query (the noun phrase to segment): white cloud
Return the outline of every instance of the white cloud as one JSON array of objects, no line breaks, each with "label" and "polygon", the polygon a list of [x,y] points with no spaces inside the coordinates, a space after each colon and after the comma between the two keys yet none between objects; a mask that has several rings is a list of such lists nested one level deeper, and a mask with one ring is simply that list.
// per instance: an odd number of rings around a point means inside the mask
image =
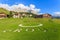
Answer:
[{"label": "white cloud", "polygon": [[35,5],[31,4],[30,3],[30,8],[34,9],[35,7]]},{"label": "white cloud", "polygon": [[60,12],[54,12],[54,16],[60,16]]},{"label": "white cloud", "polygon": [[19,12],[22,10],[24,11],[21,12],[25,11],[32,10],[37,13],[38,12],[40,12],[40,9],[35,8],[35,5],[31,4],[29,5],[31,6],[27,6],[23,4],[14,5],[10,6],[7,4],[0,4],[0,8],[2,8],[6,9],[10,11],[14,11]]},{"label": "white cloud", "polygon": [[33,9],[38,12],[41,10],[39,9]]},{"label": "white cloud", "polygon": [[9,10],[9,8],[10,8],[8,4],[0,4],[0,8],[3,8]]}]

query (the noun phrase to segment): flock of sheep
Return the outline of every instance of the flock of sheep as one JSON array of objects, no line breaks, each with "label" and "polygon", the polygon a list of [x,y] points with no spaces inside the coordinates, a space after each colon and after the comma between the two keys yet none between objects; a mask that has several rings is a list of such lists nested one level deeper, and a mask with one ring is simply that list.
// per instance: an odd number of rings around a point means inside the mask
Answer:
[{"label": "flock of sheep", "polygon": [[[21,28],[17,28],[19,29],[11,30],[5,30],[1,31],[5,33],[6,32],[20,32],[24,29]],[[36,26],[24,26],[21,24],[17,25],[20,27],[36,27]],[[39,26],[40,27],[44,25],[42,24],[38,24],[40,25],[37,25],[37,28]],[[36,30],[33,28],[31,30],[31,32],[34,32]],[[27,28],[24,30],[27,32],[30,30]],[[46,32],[48,30],[43,30],[43,32]],[[39,30],[41,29],[36,29]]]}]

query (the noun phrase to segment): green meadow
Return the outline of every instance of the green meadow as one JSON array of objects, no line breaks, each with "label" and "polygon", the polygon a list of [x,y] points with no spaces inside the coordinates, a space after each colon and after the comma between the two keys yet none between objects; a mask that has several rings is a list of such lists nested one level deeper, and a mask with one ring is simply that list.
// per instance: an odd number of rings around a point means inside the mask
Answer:
[{"label": "green meadow", "polygon": [[[13,19],[15,18],[7,18],[3,19],[0,19],[0,40],[60,40],[60,19],[51,19],[37,18],[25,18],[21,19],[17,18]],[[21,24],[25,26],[35,26],[37,27],[20,27],[19,24]],[[21,31],[19,32],[16,31],[15,33],[14,30],[18,29]],[[44,24],[42,26],[36,26],[39,25],[40,24]],[[33,33],[32,30],[32,29],[34,29]],[[28,31],[25,30],[28,29]],[[5,30],[5,31],[4,32],[4,30]]]}]

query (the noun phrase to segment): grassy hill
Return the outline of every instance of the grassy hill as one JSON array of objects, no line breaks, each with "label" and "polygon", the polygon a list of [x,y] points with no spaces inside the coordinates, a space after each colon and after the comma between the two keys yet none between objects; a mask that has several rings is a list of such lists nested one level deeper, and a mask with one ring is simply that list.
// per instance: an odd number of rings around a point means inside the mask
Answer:
[{"label": "grassy hill", "polygon": [[[18,19],[8,18],[10,19],[6,18],[8,19],[1,19],[0,22],[0,40],[60,40],[60,19],[51,19],[53,20],[49,19],[42,19],[36,18],[38,19],[30,18],[19,19],[17,18]],[[21,24],[25,26],[35,26],[39,24],[43,24],[43,26],[38,26],[40,27],[36,26],[38,27],[19,27],[19,24]],[[17,29],[21,30],[19,31],[21,32],[13,32]],[[33,33],[32,30],[32,29],[34,29]],[[25,30],[28,29],[28,31]],[[5,31],[4,32],[4,30],[5,30]]]},{"label": "grassy hill", "polygon": [[0,13],[4,13],[9,14],[9,11],[5,9],[1,8],[0,9]]}]

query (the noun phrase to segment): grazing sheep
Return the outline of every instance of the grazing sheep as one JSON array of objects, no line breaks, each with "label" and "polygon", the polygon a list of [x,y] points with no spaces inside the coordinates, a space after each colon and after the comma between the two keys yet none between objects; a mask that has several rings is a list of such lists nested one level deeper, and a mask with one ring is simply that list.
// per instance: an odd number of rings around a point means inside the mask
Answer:
[{"label": "grazing sheep", "polygon": [[43,24],[39,24],[38,26],[43,26]]},{"label": "grazing sheep", "polygon": [[21,32],[19,31],[21,30],[17,29],[12,32]]},{"label": "grazing sheep", "polygon": [[22,26],[22,24],[19,24],[19,26]]},{"label": "grazing sheep", "polygon": [[2,31],[5,32],[6,32],[6,30]]},{"label": "grazing sheep", "polygon": [[34,30],[35,29],[32,29],[32,33]]},{"label": "grazing sheep", "polygon": [[28,31],[28,29],[25,30]]},{"label": "grazing sheep", "polygon": [[44,30],[45,33],[47,30]]}]

